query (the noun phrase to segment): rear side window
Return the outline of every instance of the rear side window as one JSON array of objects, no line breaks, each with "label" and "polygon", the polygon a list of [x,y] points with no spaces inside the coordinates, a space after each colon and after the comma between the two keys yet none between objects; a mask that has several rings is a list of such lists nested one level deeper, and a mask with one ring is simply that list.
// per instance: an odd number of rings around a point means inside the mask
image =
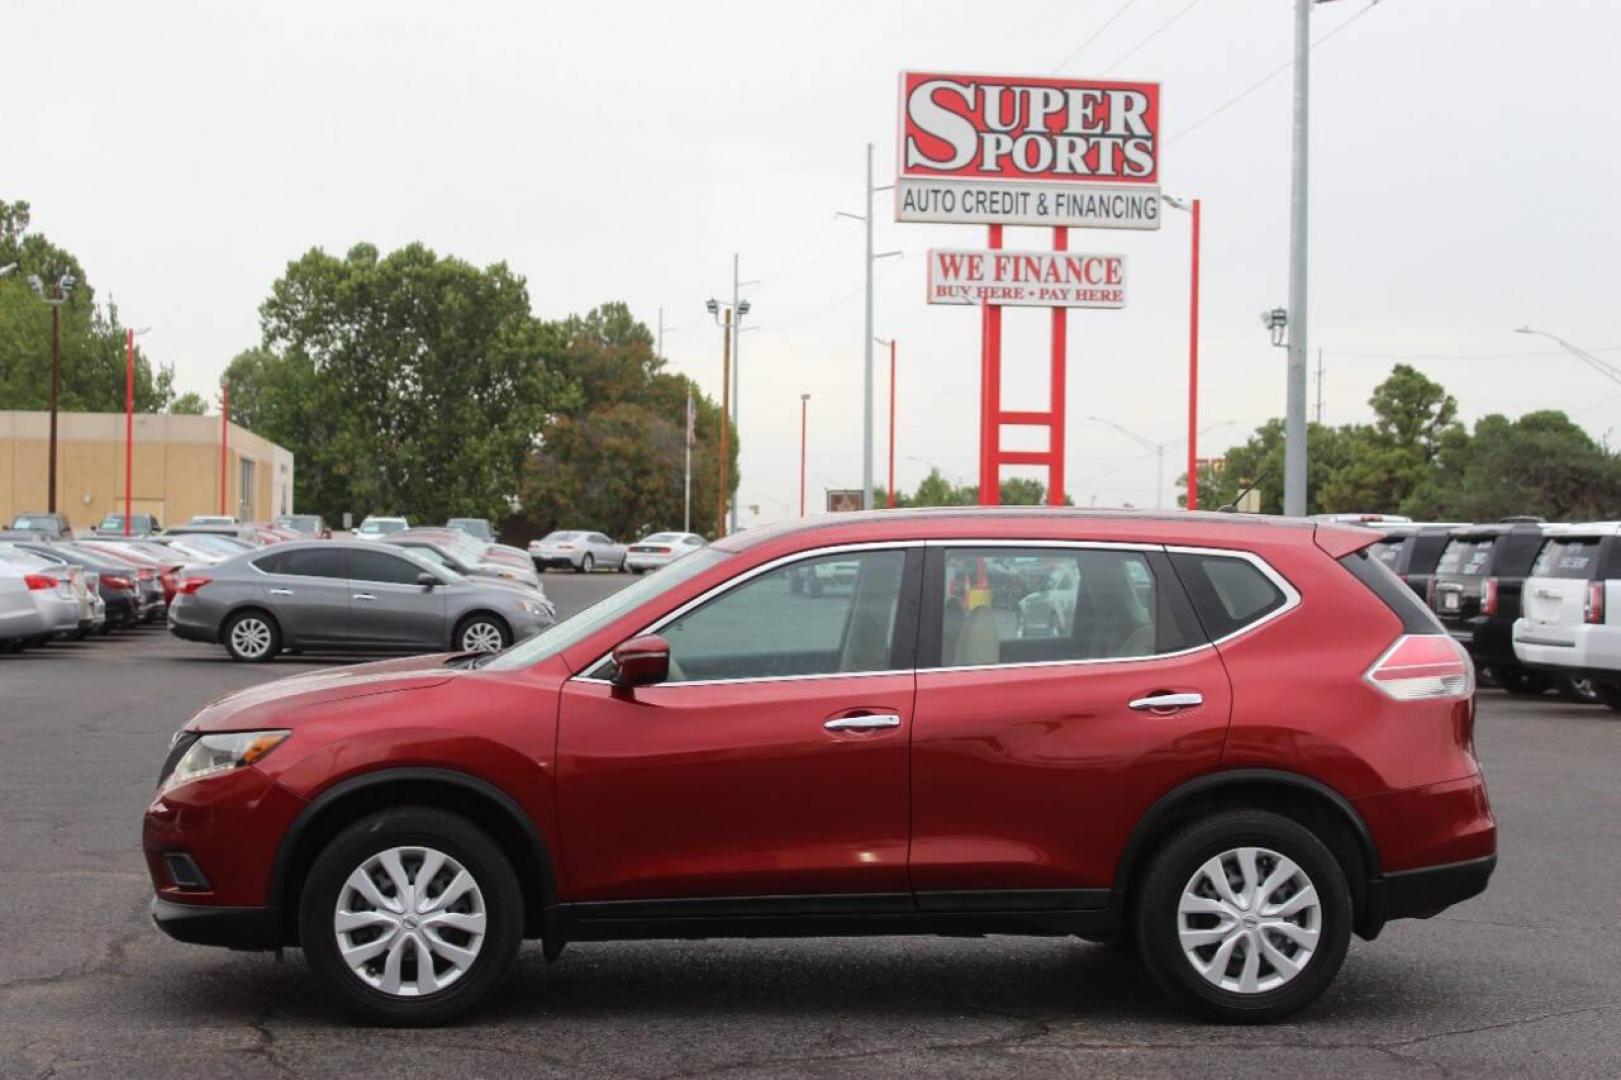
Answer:
[{"label": "rear side window", "polygon": [[1207,634],[1213,639],[1222,638],[1258,621],[1283,607],[1287,600],[1285,593],[1265,574],[1248,560],[1232,556],[1179,553],[1171,555],[1173,562]]},{"label": "rear side window", "polygon": [[1364,549],[1342,557],[1339,562],[1381,600],[1401,621],[1404,632],[1411,634],[1433,634],[1445,631],[1431,610],[1392,572]]},{"label": "rear side window", "polygon": [[254,566],[267,573],[301,576],[344,579],[348,576],[344,549],[322,547],[270,553],[254,561]]},{"label": "rear side window", "polygon": [[1541,577],[1581,579],[1589,579],[1595,577],[1602,540],[1596,537],[1551,538],[1545,542],[1532,568],[1530,576]]},{"label": "rear side window", "polygon": [[1437,565],[1436,573],[1441,575],[1480,576],[1486,573],[1495,539],[1489,538],[1455,538],[1448,542]]},{"label": "rear side window", "polygon": [[1168,592],[1155,574],[1151,553],[1132,550],[997,547],[952,549],[944,553],[930,587],[940,595],[939,621],[940,666],[949,668],[1034,663],[1138,658],[1179,651],[1199,643],[1198,630],[1186,617],[1173,583]]}]

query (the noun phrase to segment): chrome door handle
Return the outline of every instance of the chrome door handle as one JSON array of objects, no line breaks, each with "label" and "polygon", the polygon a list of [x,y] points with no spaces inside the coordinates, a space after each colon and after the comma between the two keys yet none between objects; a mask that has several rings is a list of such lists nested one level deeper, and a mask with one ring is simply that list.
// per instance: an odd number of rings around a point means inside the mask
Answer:
[{"label": "chrome door handle", "polygon": [[269,591],[269,595],[274,596],[293,596],[293,590],[281,588],[271,588]]},{"label": "chrome door handle", "polygon": [[362,593],[358,593],[353,595],[351,599],[360,600],[372,601],[376,600],[376,596],[372,594]]},{"label": "chrome door handle", "polygon": [[825,722],[824,727],[830,731],[862,731],[895,728],[901,726],[901,716],[894,714],[874,714],[868,715],[839,717]]},{"label": "chrome door handle", "polygon": [[1129,708],[1140,711],[1174,710],[1202,705],[1203,701],[1202,694],[1194,692],[1166,693],[1152,695],[1130,701]]}]

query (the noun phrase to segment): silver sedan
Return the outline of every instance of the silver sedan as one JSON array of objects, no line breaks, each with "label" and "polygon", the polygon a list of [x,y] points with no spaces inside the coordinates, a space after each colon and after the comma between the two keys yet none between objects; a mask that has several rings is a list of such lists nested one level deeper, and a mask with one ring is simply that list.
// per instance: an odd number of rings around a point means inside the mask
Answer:
[{"label": "silver sedan", "polygon": [[589,573],[597,569],[625,570],[628,553],[626,545],[620,544],[600,532],[576,530],[554,532],[528,545],[528,553],[538,572],[551,568],[570,568],[578,572]]},{"label": "silver sedan", "polygon": [[234,660],[269,661],[285,648],[303,651],[496,652],[553,624],[555,611],[543,597],[505,584],[468,578],[398,547],[385,549],[373,542],[319,541],[276,544],[192,572],[180,580],[167,620],[171,632],[184,639],[223,644]]}]

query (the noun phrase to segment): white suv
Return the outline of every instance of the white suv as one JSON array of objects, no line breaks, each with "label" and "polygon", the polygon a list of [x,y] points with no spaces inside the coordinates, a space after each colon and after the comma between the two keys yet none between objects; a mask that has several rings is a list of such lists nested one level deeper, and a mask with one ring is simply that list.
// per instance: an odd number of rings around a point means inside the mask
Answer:
[{"label": "white suv", "polygon": [[1517,658],[1526,665],[1580,678],[1591,678],[1599,698],[1613,709],[1621,710],[1621,522],[1592,523],[1548,526],[1546,538],[1522,590],[1522,615],[1513,624],[1513,647]]}]

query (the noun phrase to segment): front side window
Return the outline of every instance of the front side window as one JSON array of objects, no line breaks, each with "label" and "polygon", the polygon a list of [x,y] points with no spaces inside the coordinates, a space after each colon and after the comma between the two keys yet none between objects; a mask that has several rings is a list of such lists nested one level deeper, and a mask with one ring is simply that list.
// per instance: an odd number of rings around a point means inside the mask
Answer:
[{"label": "front side window", "polygon": [[1196,643],[1190,628],[1175,616],[1144,551],[1053,548],[966,548],[947,551],[942,562],[940,629],[940,661],[942,667],[975,667],[1005,664],[1136,658],[1177,651]]},{"label": "front side window", "polygon": [[393,584],[416,585],[420,574],[425,573],[425,568],[420,564],[392,555],[374,551],[353,551],[351,555],[350,577],[354,580]]},{"label": "front side window", "polygon": [[681,682],[863,673],[891,670],[906,553],[897,550],[853,552],[806,559],[752,578],[664,626],[658,632],[669,642],[671,654],[669,682]]}]

